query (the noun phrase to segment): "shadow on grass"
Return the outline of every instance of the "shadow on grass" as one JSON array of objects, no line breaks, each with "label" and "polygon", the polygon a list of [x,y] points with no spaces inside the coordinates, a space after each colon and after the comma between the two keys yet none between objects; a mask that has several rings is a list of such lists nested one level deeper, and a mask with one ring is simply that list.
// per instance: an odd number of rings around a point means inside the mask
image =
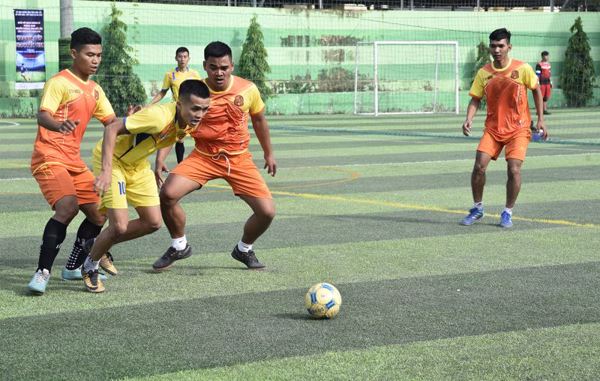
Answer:
[{"label": "shadow on grass", "polygon": [[[69,368],[69,378],[84,378],[91,373],[100,379],[142,376],[198,368],[216,367],[275,358],[309,355],[329,351],[357,349],[438,339],[596,322],[600,321],[600,262],[439,276],[344,284],[337,284],[345,301],[337,318],[329,321],[314,321],[305,314],[303,302],[304,289],[191,299],[38,316],[6,319],[0,321],[0,347],[7,348],[0,361],[0,373],[11,379],[33,379],[47,374],[60,375]],[[89,345],[89,328],[101,326],[102,336],[101,345]],[[40,326],[53,332],[40,340]],[[69,346],[64,345],[64,337],[69,337]],[[70,365],[86,363],[84,367]]]}]

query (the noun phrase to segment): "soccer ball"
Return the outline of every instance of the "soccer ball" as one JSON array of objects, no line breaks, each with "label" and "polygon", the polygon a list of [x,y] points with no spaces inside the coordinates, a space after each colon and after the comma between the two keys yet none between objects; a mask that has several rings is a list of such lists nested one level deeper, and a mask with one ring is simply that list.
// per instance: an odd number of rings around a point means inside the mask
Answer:
[{"label": "soccer ball", "polygon": [[340,293],[334,286],[328,283],[318,283],[309,288],[305,296],[305,306],[312,317],[321,319],[322,318],[334,318],[339,312],[342,301]]},{"label": "soccer ball", "polygon": [[540,131],[536,131],[532,133],[532,140],[535,142],[539,142],[543,141],[543,133],[544,135],[543,129],[538,130]]}]

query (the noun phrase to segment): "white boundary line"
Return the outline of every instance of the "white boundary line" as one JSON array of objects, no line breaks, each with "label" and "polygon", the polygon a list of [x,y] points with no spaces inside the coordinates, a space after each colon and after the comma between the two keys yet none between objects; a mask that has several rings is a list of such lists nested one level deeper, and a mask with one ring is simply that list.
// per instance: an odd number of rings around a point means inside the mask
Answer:
[{"label": "white boundary line", "polygon": [[0,124],[5,124],[9,126],[20,126],[20,124],[16,122],[0,121]]}]

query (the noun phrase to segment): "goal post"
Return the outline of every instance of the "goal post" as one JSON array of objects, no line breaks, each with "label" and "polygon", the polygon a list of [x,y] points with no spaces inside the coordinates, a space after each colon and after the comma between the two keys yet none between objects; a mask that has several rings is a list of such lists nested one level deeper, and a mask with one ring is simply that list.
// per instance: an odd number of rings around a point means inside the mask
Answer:
[{"label": "goal post", "polygon": [[376,41],[372,42],[357,42],[355,49],[354,99],[354,113],[369,115],[434,113],[459,113],[459,46],[457,41]]}]

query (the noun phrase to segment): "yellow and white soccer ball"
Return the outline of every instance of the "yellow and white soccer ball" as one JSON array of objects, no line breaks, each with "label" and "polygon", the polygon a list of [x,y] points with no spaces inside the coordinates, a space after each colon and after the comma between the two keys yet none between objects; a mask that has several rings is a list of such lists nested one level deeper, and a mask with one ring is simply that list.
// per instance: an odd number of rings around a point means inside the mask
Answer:
[{"label": "yellow and white soccer ball", "polygon": [[322,318],[326,318],[330,319],[335,317],[339,312],[342,301],[341,296],[337,288],[329,283],[318,283],[309,288],[305,296],[305,306],[312,317],[321,319]]}]

